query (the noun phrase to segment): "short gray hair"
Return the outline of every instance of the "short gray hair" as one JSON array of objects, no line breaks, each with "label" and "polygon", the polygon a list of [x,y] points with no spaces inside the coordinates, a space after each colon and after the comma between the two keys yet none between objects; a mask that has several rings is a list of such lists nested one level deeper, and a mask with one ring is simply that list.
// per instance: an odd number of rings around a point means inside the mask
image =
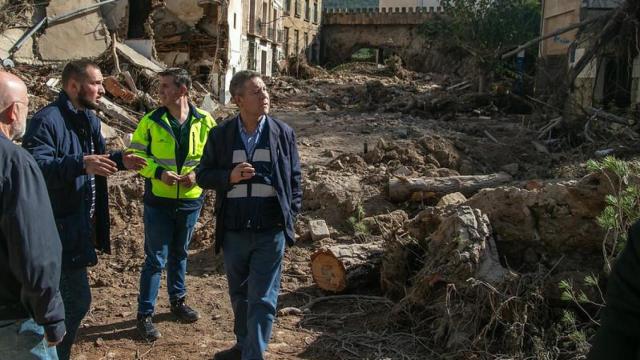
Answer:
[{"label": "short gray hair", "polygon": [[257,78],[261,78],[261,75],[257,72],[248,70],[244,70],[236,73],[232,78],[230,84],[229,90],[232,97],[234,97],[242,92],[245,84],[252,79]]},{"label": "short gray hair", "polygon": [[178,88],[183,85],[186,86],[187,90],[190,90],[192,85],[192,81],[190,76],[187,70],[182,68],[174,67],[176,68],[169,68],[160,72],[158,75],[161,76],[169,76],[173,77],[174,83]]}]

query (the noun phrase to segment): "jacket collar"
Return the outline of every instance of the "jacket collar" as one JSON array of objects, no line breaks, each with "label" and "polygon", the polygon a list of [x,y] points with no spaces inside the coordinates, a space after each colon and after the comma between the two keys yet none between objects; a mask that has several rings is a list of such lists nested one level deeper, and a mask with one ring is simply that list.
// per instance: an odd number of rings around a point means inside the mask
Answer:
[{"label": "jacket collar", "polygon": [[[270,148],[271,159],[273,159],[273,164],[277,163],[278,156],[280,152],[280,145],[279,141],[280,133],[280,128],[273,118],[266,114],[265,118],[267,122],[269,134]],[[234,118],[233,118],[226,128],[226,139],[233,139],[239,132],[239,128],[240,116],[239,114]],[[229,160],[231,161],[231,157]]]},{"label": "jacket collar", "polygon": [[193,103],[189,103],[190,113],[190,115],[197,119],[201,119],[205,117],[204,115],[199,112]]},{"label": "jacket collar", "polygon": [[88,109],[80,110],[75,107],[71,101],[69,97],[64,90],[60,90],[58,98],[57,101],[60,106],[66,110],[70,111],[72,113],[77,115],[78,114],[83,113],[87,114],[89,111]]},{"label": "jacket collar", "polygon": [[[162,106],[153,111],[149,117],[153,121],[163,128],[171,134],[173,134],[171,127],[168,123],[162,120],[162,117],[169,112],[168,107]],[[199,112],[195,106],[191,103],[189,103],[189,117],[193,117],[199,120],[205,117]]]},{"label": "jacket collar", "polygon": [[[265,115],[265,119],[267,122],[268,127],[270,136],[270,141],[274,144],[276,143],[277,139],[280,135],[280,131],[274,119],[268,115]],[[240,113],[230,120],[226,120],[231,122],[227,128],[228,133],[226,135],[231,136],[240,131],[238,127],[240,122]]]},{"label": "jacket collar", "polygon": [[[157,122],[162,121],[162,116],[168,113],[169,113],[169,111],[167,107],[163,106],[158,108],[152,113],[151,118],[152,120],[157,121]],[[193,117],[197,119],[201,119],[205,116],[199,112],[195,106],[191,103],[188,104],[189,108],[189,117]]]},{"label": "jacket collar", "polygon": [[69,97],[64,90],[61,90],[57,99],[56,104],[63,113],[63,118],[65,122],[68,122],[74,126],[79,131],[84,131],[81,129],[88,129],[92,133],[97,130],[99,122],[96,114],[91,110],[87,108],[81,110],[76,108],[71,101]]}]

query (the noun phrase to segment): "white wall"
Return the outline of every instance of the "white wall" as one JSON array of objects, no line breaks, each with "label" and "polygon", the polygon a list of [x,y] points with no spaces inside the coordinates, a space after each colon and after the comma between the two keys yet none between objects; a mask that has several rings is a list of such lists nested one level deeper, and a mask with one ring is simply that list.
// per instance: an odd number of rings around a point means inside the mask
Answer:
[{"label": "white wall", "polygon": [[[230,0],[228,6],[227,21],[229,26],[228,63],[225,77],[224,92],[220,91],[220,101],[224,104],[228,103],[231,99],[229,91],[230,82],[233,75],[234,67],[236,72],[246,68],[246,59],[243,65],[243,42],[246,41],[243,35],[243,11],[242,0]],[[234,13],[235,15],[235,29],[234,26]]]}]

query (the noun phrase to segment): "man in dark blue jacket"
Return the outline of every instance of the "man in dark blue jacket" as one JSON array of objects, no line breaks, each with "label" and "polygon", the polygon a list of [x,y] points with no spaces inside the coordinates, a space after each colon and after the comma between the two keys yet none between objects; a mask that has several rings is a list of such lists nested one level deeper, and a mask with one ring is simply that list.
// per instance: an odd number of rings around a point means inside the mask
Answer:
[{"label": "man in dark blue jacket", "polygon": [[217,353],[213,359],[261,359],[269,341],[275,316],[280,283],[281,267],[286,243],[293,244],[295,219],[301,208],[301,173],[294,131],[288,125],[267,115],[270,105],[267,89],[259,74],[251,71],[241,71],[231,79],[230,92],[241,113],[237,117],[215,128],[210,132],[196,177],[197,183],[203,188],[216,189],[216,252],[223,248],[225,268],[229,285],[229,292],[235,317],[234,332],[236,336],[236,345],[230,349]]},{"label": "man in dark blue jacket", "polygon": [[61,264],[61,247],[44,181],[40,171],[30,155],[10,140],[24,135],[28,107],[27,87],[18,77],[5,72],[0,72],[0,354],[2,359],[30,359],[53,360],[57,359],[55,347],[65,335],[64,306],[58,290]]},{"label": "man in dark blue jacket", "polygon": [[97,65],[89,60],[78,60],[67,63],[62,74],[63,90],[56,101],[37,112],[29,123],[22,145],[31,153],[42,171],[46,182],[62,246],[62,270],[60,288],[66,311],[66,326],[68,334],[58,348],[58,354],[61,360],[68,360],[79,325],[90,308],[91,297],[86,268],[97,263],[96,249],[110,253],[107,177],[122,169],[139,169],[146,164],[145,160],[134,155],[119,152],[109,155],[105,153],[105,142],[100,132],[100,122],[92,110],[104,92],[102,75]]},{"label": "man in dark blue jacket", "polygon": [[640,359],[640,228],[640,220],[632,225],[628,232],[627,242],[623,250],[617,258],[608,279],[606,298],[606,305],[601,317],[601,326],[598,330],[593,340],[593,345],[586,360],[630,359]]}]

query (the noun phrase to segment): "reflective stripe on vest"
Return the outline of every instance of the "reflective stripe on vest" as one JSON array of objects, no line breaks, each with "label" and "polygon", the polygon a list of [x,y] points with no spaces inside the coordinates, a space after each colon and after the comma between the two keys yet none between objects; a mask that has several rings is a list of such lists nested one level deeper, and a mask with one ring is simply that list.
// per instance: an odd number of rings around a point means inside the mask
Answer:
[{"label": "reflective stripe on vest", "polygon": [[[240,184],[234,185],[232,189],[227,192],[227,198],[242,198],[251,197],[265,198],[272,197],[276,197],[277,195],[275,188],[271,185],[256,183],[252,183],[250,184]],[[269,149],[263,149],[259,148],[254,151],[252,162],[271,162],[271,158]],[[235,164],[246,162],[247,158],[245,150],[234,150],[232,154],[232,163]]]},{"label": "reflective stripe on vest", "polygon": [[276,196],[276,192],[274,187],[270,185],[255,183],[251,185],[251,196],[254,197],[274,197]]},{"label": "reflective stripe on vest", "polygon": [[248,185],[246,184],[237,184],[236,186],[235,184],[231,190],[227,192],[227,198],[244,198],[248,197]]},{"label": "reflective stripe on vest", "polygon": [[236,164],[244,162],[246,162],[247,159],[245,150],[234,150],[233,152],[232,159],[232,163]]},{"label": "reflective stripe on vest", "polygon": [[156,164],[160,165],[166,168],[176,167],[177,165],[177,163],[175,159],[160,159],[152,156],[153,161],[157,163]]},{"label": "reflective stripe on vest", "polygon": [[256,149],[254,152],[253,158],[253,162],[259,162],[257,161],[266,162],[271,162],[270,153],[271,152],[267,149]]},{"label": "reflective stripe on vest", "polygon": [[147,150],[147,146],[144,145],[139,143],[134,143],[132,142],[129,146],[130,149],[140,150],[141,151],[145,151]]},{"label": "reflective stripe on vest", "polygon": [[[139,172],[149,180],[149,189],[152,195],[158,197],[176,199],[198,199],[202,194],[202,189],[198,186],[186,187],[179,184],[168,185],[155,177],[158,167],[178,173],[177,162],[175,157],[176,147],[175,138],[172,134],[166,111],[162,109],[157,109],[143,117],[133,135],[128,149],[138,155],[147,159],[149,164]],[[189,136],[188,152],[180,170],[180,175],[188,174],[198,166],[205,146],[208,133],[215,125],[213,118],[206,112],[191,106],[190,119],[191,125]]]}]

